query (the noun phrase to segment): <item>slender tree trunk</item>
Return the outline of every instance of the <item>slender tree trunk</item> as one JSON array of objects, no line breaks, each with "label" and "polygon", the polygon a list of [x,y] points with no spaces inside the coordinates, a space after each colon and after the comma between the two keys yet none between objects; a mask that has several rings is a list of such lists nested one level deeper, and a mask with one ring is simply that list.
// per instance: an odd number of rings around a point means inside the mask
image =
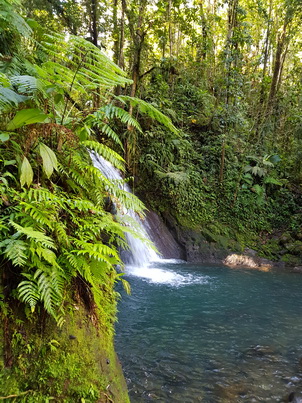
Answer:
[{"label": "slender tree trunk", "polygon": [[168,23],[169,41],[169,53],[170,59],[173,55],[173,36],[172,23],[171,19],[172,7],[172,0],[169,0],[168,3],[168,13],[167,11],[168,17]]},{"label": "slender tree trunk", "polygon": [[113,53],[114,51],[113,57],[113,61],[118,65],[119,55],[120,41],[120,37],[118,19],[118,0],[114,0],[113,3],[113,8],[112,12],[113,16],[113,30],[112,34],[113,42]]},{"label": "slender tree trunk", "polygon": [[125,33],[125,9],[126,7],[125,0],[122,0],[122,9],[120,27],[120,34],[119,47],[119,51],[118,66],[122,68],[123,69],[125,68],[124,53]]},{"label": "slender tree trunk", "polygon": [[98,7],[97,0],[91,0],[91,35],[92,41],[95,46],[98,46],[98,23],[97,25],[98,13],[97,11]]},{"label": "slender tree trunk", "polygon": [[202,60],[205,60],[207,55],[208,30],[207,21],[204,11],[204,0],[200,0],[199,3],[199,8],[201,23],[202,35],[202,39],[198,47],[196,55],[196,60],[199,64]]},{"label": "slender tree trunk", "polygon": [[275,57],[275,61],[273,70],[273,74],[267,105],[267,114],[271,113],[274,107],[276,95],[277,93],[278,83],[281,79],[282,61],[282,59],[284,64],[285,57],[284,59],[283,57],[283,53],[286,43],[286,32],[287,26],[288,25],[284,24],[282,33],[279,38],[277,45],[277,47]]}]

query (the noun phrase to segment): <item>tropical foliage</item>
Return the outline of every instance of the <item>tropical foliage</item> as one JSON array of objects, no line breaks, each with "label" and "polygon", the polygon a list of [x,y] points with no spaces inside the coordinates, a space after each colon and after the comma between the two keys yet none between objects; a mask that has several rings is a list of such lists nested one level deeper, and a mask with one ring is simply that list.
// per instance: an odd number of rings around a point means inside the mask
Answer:
[{"label": "tropical foliage", "polygon": [[[122,86],[130,82],[120,68],[112,62],[94,45],[79,37],[45,33],[38,24],[31,21],[31,28],[19,14],[12,20],[18,2],[2,1],[5,8],[0,12],[3,23],[1,30],[3,42],[7,47],[3,50],[0,94],[2,115],[0,140],[1,172],[0,180],[1,202],[0,250],[2,261],[2,295],[5,301],[12,296],[25,303],[29,314],[42,304],[44,308],[60,324],[64,318],[65,307],[72,287],[79,288],[87,294],[86,298],[102,312],[102,316],[113,321],[115,305],[112,301],[112,312],[103,312],[103,299],[107,289],[109,299],[115,283],[121,276],[116,271],[116,265],[122,265],[117,248],[126,247],[125,234],[129,229],[106,209],[106,200],[112,198],[118,207],[143,212],[143,205],[136,197],[126,192],[107,178],[92,165],[89,153],[95,152],[104,157],[119,169],[124,170],[124,159],[105,144],[108,138],[122,148],[122,143],[118,135],[110,125],[113,120],[119,120],[121,124],[130,125],[141,131],[139,123],[125,110],[110,103],[110,92],[115,85]],[[145,103],[141,104],[144,112],[151,110],[161,122],[173,128],[169,119]],[[18,39],[18,49],[15,41],[10,42],[6,37],[10,34]],[[21,54],[25,46],[28,54]],[[133,99],[139,106],[141,101]],[[128,98],[122,102],[133,101]]]}]

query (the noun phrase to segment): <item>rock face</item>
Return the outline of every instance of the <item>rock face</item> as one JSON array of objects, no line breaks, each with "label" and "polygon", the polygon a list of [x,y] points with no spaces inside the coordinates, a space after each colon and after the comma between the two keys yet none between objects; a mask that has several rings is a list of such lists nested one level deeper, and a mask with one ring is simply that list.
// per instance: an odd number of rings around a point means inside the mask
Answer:
[{"label": "rock face", "polygon": [[200,262],[205,263],[221,263],[222,260],[225,259],[230,252],[228,249],[217,244],[214,239],[207,238],[199,231],[188,229],[181,227],[176,223],[174,218],[168,214],[165,214],[163,220],[165,225],[181,251],[181,258],[189,262],[196,263]]},{"label": "rock face", "polygon": [[163,258],[168,259],[179,259],[186,260],[186,254],[183,246],[179,243],[177,241],[163,221],[156,213],[152,211],[148,211],[146,215],[145,226],[147,229],[148,234],[152,241],[155,245]]},{"label": "rock face", "polygon": [[237,267],[243,267],[264,271],[268,271],[272,268],[273,264],[269,260],[261,258],[254,256],[231,254],[226,257],[223,261],[224,264],[230,267],[236,268]]}]

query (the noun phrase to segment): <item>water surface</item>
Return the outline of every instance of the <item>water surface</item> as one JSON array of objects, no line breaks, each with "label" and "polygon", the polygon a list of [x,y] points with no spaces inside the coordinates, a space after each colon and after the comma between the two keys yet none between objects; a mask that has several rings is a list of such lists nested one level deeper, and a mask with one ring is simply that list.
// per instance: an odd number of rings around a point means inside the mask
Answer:
[{"label": "water surface", "polygon": [[149,268],[129,268],[127,278],[132,287],[132,296],[123,295],[119,307],[119,321],[117,325],[116,348],[125,373],[132,403],[157,401],[187,403],[204,402],[209,403],[232,402],[283,402],[291,392],[301,390],[302,366],[302,275],[285,272],[268,273],[255,271],[232,269],[224,267],[192,265],[166,262],[154,262]]}]

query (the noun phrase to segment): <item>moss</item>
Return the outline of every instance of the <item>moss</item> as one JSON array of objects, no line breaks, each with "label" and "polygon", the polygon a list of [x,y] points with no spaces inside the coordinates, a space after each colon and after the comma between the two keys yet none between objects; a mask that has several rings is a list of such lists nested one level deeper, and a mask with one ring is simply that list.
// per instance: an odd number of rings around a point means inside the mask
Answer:
[{"label": "moss", "polygon": [[45,402],[49,401],[68,402],[108,402],[125,403],[129,402],[126,386],[122,371],[114,350],[113,334],[103,323],[99,321],[95,313],[86,310],[82,304],[76,304],[73,308],[62,328],[58,328],[52,319],[41,314],[39,318],[32,321],[20,316],[16,310],[10,316],[10,321],[5,327],[5,322],[2,330],[1,347],[4,359],[1,364],[0,379],[0,396],[16,395],[8,401],[25,402]]}]

